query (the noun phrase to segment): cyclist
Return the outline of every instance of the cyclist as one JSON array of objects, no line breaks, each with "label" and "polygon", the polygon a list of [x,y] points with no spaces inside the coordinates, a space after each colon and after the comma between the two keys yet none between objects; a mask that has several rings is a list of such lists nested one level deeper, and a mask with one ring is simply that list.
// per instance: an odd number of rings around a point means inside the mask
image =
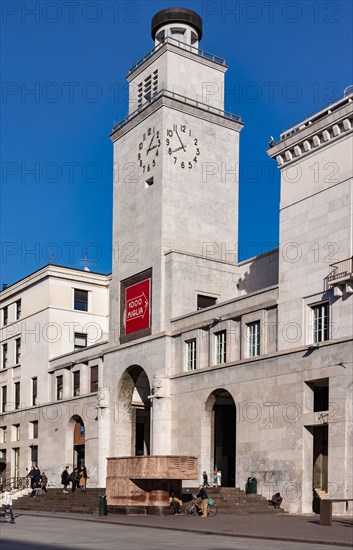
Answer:
[{"label": "cyclist", "polygon": [[202,518],[207,518],[207,512],[208,498],[208,494],[206,489],[207,488],[201,485],[200,488],[199,492],[196,496],[201,499],[201,504]]}]

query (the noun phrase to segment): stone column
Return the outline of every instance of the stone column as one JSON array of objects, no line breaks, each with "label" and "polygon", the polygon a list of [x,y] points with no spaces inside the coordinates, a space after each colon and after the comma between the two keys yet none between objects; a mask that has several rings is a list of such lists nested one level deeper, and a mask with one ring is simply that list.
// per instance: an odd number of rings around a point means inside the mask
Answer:
[{"label": "stone column", "polygon": [[167,455],[171,454],[171,400],[169,388],[169,379],[161,376],[155,376],[152,381],[153,401],[151,412],[151,444],[151,455]]},{"label": "stone column", "polygon": [[107,463],[107,459],[110,455],[109,434],[110,436],[110,420],[111,412],[109,406],[109,388],[101,388],[98,393],[98,408],[97,413],[98,419],[97,434],[98,438],[97,453],[97,473],[98,487],[106,487]]}]

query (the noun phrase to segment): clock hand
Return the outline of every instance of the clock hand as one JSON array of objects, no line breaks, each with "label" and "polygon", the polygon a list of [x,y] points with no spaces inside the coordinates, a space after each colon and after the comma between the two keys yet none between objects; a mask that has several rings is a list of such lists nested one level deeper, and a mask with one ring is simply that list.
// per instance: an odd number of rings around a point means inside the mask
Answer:
[{"label": "clock hand", "polygon": [[183,152],[186,152],[186,150],[185,146],[182,141],[177,130],[176,129],[176,133],[180,142],[181,145],[180,150],[181,148],[185,151]]},{"label": "clock hand", "polygon": [[174,150],[173,149],[173,153],[178,151],[182,149],[186,152],[186,150],[185,146],[182,145],[181,147],[177,148]]},{"label": "clock hand", "polygon": [[155,134],[153,134],[149,145],[147,149],[147,153],[148,152],[154,148],[155,147],[151,147],[153,141],[155,136]]}]

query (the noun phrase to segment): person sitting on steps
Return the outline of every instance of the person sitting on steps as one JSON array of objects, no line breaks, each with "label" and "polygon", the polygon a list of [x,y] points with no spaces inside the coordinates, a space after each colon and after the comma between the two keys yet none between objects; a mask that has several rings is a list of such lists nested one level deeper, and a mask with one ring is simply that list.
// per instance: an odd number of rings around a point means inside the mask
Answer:
[{"label": "person sitting on steps", "polygon": [[280,492],[278,492],[274,494],[269,502],[269,504],[274,506],[274,508],[279,509],[283,500],[282,495],[281,497]]}]

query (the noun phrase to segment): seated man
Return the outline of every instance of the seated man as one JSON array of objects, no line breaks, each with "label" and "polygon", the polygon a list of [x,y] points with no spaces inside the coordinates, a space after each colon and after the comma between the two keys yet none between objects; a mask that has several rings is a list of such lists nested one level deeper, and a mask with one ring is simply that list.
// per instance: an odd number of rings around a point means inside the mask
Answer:
[{"label": "seated man", "polygon": [[175,497],[175,496],[174,492],[171,492],[169,498],[169,504],[170,506],[173,510],[175,515],[180,514],[180,512],[181,502],[179,498]]},{"label": "seated man", "polygon": [[275,507],[273,508],[280,508],[281,504],[283,500],[283,499],[278,491],[277,493],[274,494],[269,502]]}]

